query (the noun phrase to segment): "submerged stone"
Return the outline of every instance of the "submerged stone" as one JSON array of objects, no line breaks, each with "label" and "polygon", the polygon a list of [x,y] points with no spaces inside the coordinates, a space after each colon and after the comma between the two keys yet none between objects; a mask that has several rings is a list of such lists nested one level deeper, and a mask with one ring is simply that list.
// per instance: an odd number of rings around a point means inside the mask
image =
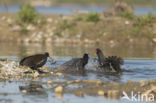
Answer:
[{"label": "submerged stone", "polygon": [[55,88],[55,93],[63,93],[63,87],[61,86],[59,86]]}]

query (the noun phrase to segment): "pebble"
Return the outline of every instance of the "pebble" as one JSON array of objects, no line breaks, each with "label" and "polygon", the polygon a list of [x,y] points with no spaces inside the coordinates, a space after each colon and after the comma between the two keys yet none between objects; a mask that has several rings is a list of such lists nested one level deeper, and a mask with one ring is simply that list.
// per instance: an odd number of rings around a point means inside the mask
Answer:
[{"label": "pebble", "polygon": [[56,76],[60,76],[59,77],[63,75],[62,73],[56,73]]},{"label": "pebble", "polygon": [[27,91],[25,90],[20,91],[23,93],[27,93]]},{"label": "pebble", "polygon": [[35,30],[35,26],[34,26],[30,24],[31,25],[28,25],[26,29],[29,31]]},{"label": "pebble", "polygon": [[53,19],[51,18],[47,18],[47,20],[46,20],[48,23],[52,23],[53,21]]},{"label": "pebble", "polygon": [[5,20],[8,18],[4,16],[0,19]]},{"label": "pebble", "polygon": [[152,42],[156,42],[156,38],[151,39],[154,41]]},{"label": "pebble", "polygon": [[80,81],[79,79],[74,81],[77,83],[81,82]]},{"label": "pebble", "polygon": [[62,95],[63,91],[63,87],[61,86],[59,86],[55,88],[55,93],[61,93]]},{"label": "pebble", "polygon": [[67,81],[67,84],[71,84],[73,82],[71,81]]},{"label": "pebble", "polygon": [[89,83],[93,83],[102,84],[102,81],[100,80],[83,80],[83,82]]},{"label": "pebble", "polygon": [[127,25],[131,23],[129,21],[125,21],[126,26]]},{"label": "pebble", "polygon": [[11,24],[12,23],[12,19],[8,18],[7,21],[8,24]]},{"label": "pebble", "polygon": [[52,82],[54,81],[48,81],[45,83],[50,84],[54,83]]},{"label": "pebble", "polygon": [[36,77],[40,76],[39,75],[39,74],[36,70],[33,76]]},{"label": "pebble", "polygon": [[99,96],[104,96],[105,93],[103,92],[105,91],[99,90],[98,93]]}]

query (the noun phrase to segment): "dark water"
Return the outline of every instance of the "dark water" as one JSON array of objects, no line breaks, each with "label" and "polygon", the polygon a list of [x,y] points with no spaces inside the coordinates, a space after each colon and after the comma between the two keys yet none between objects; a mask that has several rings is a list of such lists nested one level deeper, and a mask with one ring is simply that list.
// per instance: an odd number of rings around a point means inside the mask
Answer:
[{"label": "dark water", "polygon": [[[107,10],[108,8],[108,6],[48,6],[50,7],[38,6],[40,7],[36,7],[36,9],[39,13],[48,14],[65,14],[70,15],[68,14],[73,14],[72,10],[83,10],[93,12],[102,12]],[[134,7],[134,14],[139,15],[144,15],[149,13],[156,14],[156,8],[148,7]],[[8,10],[9,13],[14,13],[19,11],[20,7],[21,6],[10,6],[6,9],[4,6],[0,6],[0,12],[4,12]]]},{"label": "dark water", "polygon": [[[156,48],[155,46],[143,45],[125,45],[113,47],[106,46],[88,45],[79,46],[75,45],[76,46],[70,45],[43,45],[35,44],[31,45],[17,44],[12,43],[8,44],[4,43],[0,43],[1,51],[0,49],[0,54],[1,58],[10,58],[17,61],[20,57],[37,53],[42,53],[46,51],[47,51],[56,59],[57,63],[57,65],[53,66],[49,63],[45,64],[51,67],[53,67],[58,66],[63,63],[67,61],[73,57],[80,57],[84,54],[82,53],[88,52],[90,55],[90,57],[96,57],[94,53],[95,48],[100,47],[103,51],[106,56],[111,55],[117,55],[123,57],[125,64],[121,67],[127,70],[120,75],[121,76],[104,75],[91,72],[87,73],[87,76],[77,76],[69,75],[70,79],[70,80],[74,80],[78,79],[83,80],[93,80],[98,79],[104,81],[126,82],[129,80],[135,81],[144,80],[156,79]],[[22,81],[12,81],[0,82],[0,102],[5,103],[59,103],[96,103],[94,102],[101,103],[130,103],[129,101],[119,100],[114,100],[103,98],[102,98],[95,96],[89,96],[87,95],[83,97],[78,97],[72,94],[64,94],[62,99],[58,99],[54,92],[50,89],[51,90],[45,90],[42,95],[42,93],[39,95],[23,95],[19,89],[19,86],[23,86],[27,84],[29,84],[30,81],[25,82],[21,80]],[[46,81],[50,80],[57,81],[65,81],[67,80],[62,77],[54,78],[50,77],[42,78],[35,81]],[[48,86],[43,84],[42,86],[46,89],[50,88]],[[92,65],[88,64],[87,68]]]}]

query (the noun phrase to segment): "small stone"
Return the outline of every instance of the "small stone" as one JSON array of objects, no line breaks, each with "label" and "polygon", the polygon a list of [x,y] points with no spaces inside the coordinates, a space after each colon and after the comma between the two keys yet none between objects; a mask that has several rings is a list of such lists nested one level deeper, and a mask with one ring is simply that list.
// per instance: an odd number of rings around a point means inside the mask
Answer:
[{"label": "small stone", "polygon": [[59,77],[63,75],[62,73],[56,73],[56,76],[60,76]]},{"label": "small stone", "polygon": [[67,81],[67,84],[71,84],[73,82],[71,81]]},{"label": "small stone", "polygon": [[50,84],[54,83],[52,82],[54,81],[48,81],[45,83]]},{"label": "small stone", "polygon": [[29,44],[30,40],[29,38],[26,38],[23,40],[25,44]]},{"label": "small stone", "polygon": [[27,91],[25,90],[20,91],[23,93],[27,93]]},{"label": "small stone", "polygon": [[59,86],[55,88],[55,93],[63,93],[63,87],[61,86]]},{"label": "small stone", "polygon": [[103,36],[106,36],[108,34],[105,32],[104,31]]},{"label": "small stone", "polygon": [[36,70],[33,76],[36,77],[40,76],[39,75],[39,74]]},{"label": "small stone", "polygon": [[126,26],[127,25],[130,24],[129,21],[125,21]]},{"label": "small stone", "polygon": [[100,80],[83,80],[83,82],[90,83],[94,83],[101,84],[103,82]]},{"label": "small stone", "polygon": [[41,91],[43,89],[41,88],[36,88],[37,91]]},{"label": "small stone", "polygon": [[104,96],[105,93],[103,92],[105,91],[99,90],[98,93],[99,96]]},{"label": "small stone", "polygon": [[9,18],[8,17],[7,21],[10,25],[12,22],[13,21]]},{"label": "small stone", "polygon": [[77,83],[81,82],[80,81],[79,79],[74,81]]},{"label": "small stone", "polygon": [[109,42],[112,44],[114,44],[114,41],[112,40]]},{"label": "small stone", "polygon": [[0,19],[4,20],[8,19],[4,16]]},{"label": "small stone", "polygon": [[84,42],[87,43],[90,41],[87,39],[85,39]]},{"label": "small stone", "polygon": [[129,41],[132,42],[135,40],[131,38],[130,37]]},{"label": "small stone", "polygon": [[156,38],[151,39],[154,41],[152,42],[156,42]]},{"label": "small stone", "polygon": [[53,19],[51,18],[47,18],[46,22],[47,21],[49,23],[53,22]]},{"label": "small stone", "polygon": [[35,30],[35,26],[34,26],[30,24],[31,25],[28,25],[26,29],[30,31]]},{"label": "small stone", "polygon": [[55,20],[54,23],[57,24],[58,22],[58,20]]}]

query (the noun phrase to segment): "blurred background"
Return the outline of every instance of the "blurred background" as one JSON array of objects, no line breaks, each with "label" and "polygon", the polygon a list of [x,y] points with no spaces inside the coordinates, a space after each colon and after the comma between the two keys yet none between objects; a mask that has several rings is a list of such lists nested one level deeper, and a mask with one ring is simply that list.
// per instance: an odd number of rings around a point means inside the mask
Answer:
[{"label": "blurred background", "polygon": [[[101,6],[108,5],[113,2],[116,1],[120,1],[118,0],[13,0],[15,1],[11,0],[0,0],[1,5],[5,4],[12,5],[20,5],[26,3],[30,3],[35,6],[42,5],[48,6],[51,5],[99,5]],[[155,0],[123,0],[123,1],[136,6],[152,6],[154,7],[155,5],[156,0],[155,2]]]},{"label": "blurred background", "polygon": [[96,56],[92,52],[98,47],[103,48],[106,55],[118,55],[124,58],[136,57],[143,58],[155,58],[156,56],[155,50],[156,36],[156,7],[155,9],[156,1],[154,0],[0,0],[0,30],[1,34],[0,43],[2,49],[0,56],[24,56],[36,53],[40,53],[47,51],[54,55],[59,56],[81,56],[85,52],[90,52],[92,56]]}]

